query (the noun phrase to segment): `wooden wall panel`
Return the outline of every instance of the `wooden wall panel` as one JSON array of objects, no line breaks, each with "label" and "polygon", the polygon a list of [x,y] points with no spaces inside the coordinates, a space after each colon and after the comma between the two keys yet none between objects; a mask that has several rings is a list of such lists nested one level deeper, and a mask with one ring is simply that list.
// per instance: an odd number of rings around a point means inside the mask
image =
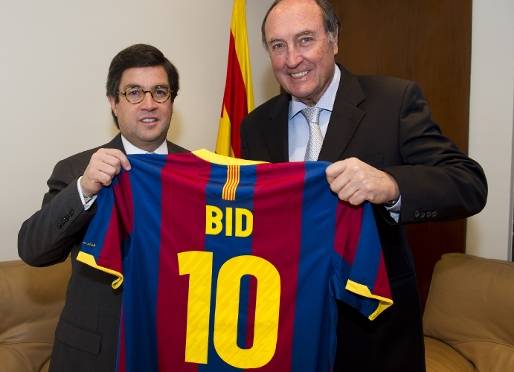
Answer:
[{"label": "wooden wall panel", "polygon": [[[353,73],[385,75],[400,77],[418,82],[433,113],[433,117],[440,125],[444,134],[450,137],[462,151],[467,152],[468,144],[469,97],[471,51],[471,22],[472,0],[331,0],[332,5],[338,14],[342,23],[337,60]],[[444,252],[465,252],[465,220],[448,223],[427,223],[419,225],[408,225],[407,230],[409,242],[414,255],[422,304],[424,308],[434,264]]]}]

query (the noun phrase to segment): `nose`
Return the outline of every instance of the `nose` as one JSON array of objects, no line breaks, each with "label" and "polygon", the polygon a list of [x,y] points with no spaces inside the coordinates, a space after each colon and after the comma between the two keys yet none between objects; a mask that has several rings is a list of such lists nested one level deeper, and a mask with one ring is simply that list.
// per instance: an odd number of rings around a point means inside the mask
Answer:
[{"label": "nose", "polygon": [[144,97],[140,104],[143,109],[152,110],[154,110],[157,106],[157,102],[154,101],[150,91],[144,93]]},{"label": "nose", "polygon": [[301,53],[299,53],[298,49],[293,45],[289,45],[287,49],[286,56],[286,63],[287,67],[291,68],[295,68],[296,67],[301,63],[302,59]]}]

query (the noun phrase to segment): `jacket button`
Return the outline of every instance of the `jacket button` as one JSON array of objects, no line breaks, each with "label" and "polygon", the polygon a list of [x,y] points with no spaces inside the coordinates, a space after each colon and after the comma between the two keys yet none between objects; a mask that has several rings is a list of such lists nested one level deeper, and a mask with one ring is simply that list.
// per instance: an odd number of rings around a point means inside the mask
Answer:
[{"label": "jacket button", "polygon": [[420,218],[425,218],[425,212],[421,212],[420,214]]},{"label": "jacket button", "polygon": [[414,217],[417,218],[419,217],[419,211],[416,210],[414,213]]},{"label": "jacket button", "polygon": [[436,217],[437,215],[437,211],[433,211],[432,213],[432,217]]},{"label": "jacket button", "polygon": [[431,211],[427,211],[426,214],[426,218],[430,218],[432,215]]},{"label": "jacket button", "polygon": [[62,223],[60,222],[57,223],[57,228],[60,229],[62,228]]},{"label": "jacket button", "polygon": [[74,212],[73,208],[72,210],[71,208],[68,212],[68,216],[71,216],[69,217],[73,216]]}]

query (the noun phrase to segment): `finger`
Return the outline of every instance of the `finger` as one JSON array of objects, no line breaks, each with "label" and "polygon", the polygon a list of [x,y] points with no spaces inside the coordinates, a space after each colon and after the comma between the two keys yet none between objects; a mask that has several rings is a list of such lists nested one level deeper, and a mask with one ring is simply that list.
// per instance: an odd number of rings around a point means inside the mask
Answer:
[{"label": "finger", "polygon": [[122,166],[129,171],[130,165],[126,156],[120,150],[112,149],[100,149],[93,154],[81,180],[81,186],[86,194],[96,194],[102,186],[108,186],[112,183],[112,179],[118,174],[119,174]]},{"label": "finger", "polygon": [[121,163],[123,159],[126,159],[126,157],[120,150],[112,149],[101,149],[92,155],[90,163],[92,166],[108,173],[111,175],[110,168],[114,168],[115,172],[112,176],[118,174],[121,169]]},{"label": "finger", "polygon": [[131,166],[127,157],[123,152],[117,149],[105,149],[105,154],[115,158],[116,160],[116,164],[118,164],[122,166],[127,171],[131,169]]},{"label": "finger", "polygon": [[349,193],[355,192],[355,188],[351,188],[353,182],[352,174],[346,167],[345,170],[330,181],[329,180],[330,189],[334,192],[345,197],[349,197]]},{"label": "finger", "polygon": [[345,160],[343,161],[339,161],[329,165],[326,169],[326,174],[328,182],[330,183],[334,180],[342,173],[345,171],[347,165],[347,161]]},{"label": "finger", "polygon": [[357,196],[359,191],[358,186],[356,183],[348,179],[347,182],[338,189],[337,194],[339,199],[345,201],[350,202],[351,198]]},{"label": "finger", "polygon": [[[102,186],[109,186],[112,180],[112,176],[101,170],[93,166],[87,168],[83,175],[81,181],[81,185],[82,189],[86,195],[90,196],[98,193]],[[114,174],[113,168],[111,167],[110,171]]]},{"label": "finger", "polygon": [[121,164],[117,158],[109,156],[98,157],[93,156],[86,170],[87,175],[92,179],[98,181],[100,180],[99,177],[102,179],[104,174],[112,178],[117,175],[120,171]]},{"label": "finger", "polygon": [[357,189],[352,193],[346,199],[347,202],[353,205],[359,205],[365,202],[365,201],[369,201],[368,199],[369,195],[366,192],[361,189]]}]

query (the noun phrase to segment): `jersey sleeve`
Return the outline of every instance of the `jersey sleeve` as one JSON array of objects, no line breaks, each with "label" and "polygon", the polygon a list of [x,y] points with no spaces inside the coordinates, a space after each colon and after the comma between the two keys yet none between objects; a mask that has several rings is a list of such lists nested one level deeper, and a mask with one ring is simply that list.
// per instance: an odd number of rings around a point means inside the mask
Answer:
[{"label": "jersey sleeve", "polygon": [[77,256],[77,260],[95,268],[113,275],[117,278],[112,283],[112,288],[116,289],[123,283],[122,255],[125,247],[127,247],[133,227],[133,205],[129,174],[128,172],[122,171],[118,176],[114,178],[112,185],[108,187],[103,187],[99,193],[96,201],[97,205],[97,212],[91,221],[81,246],[81,250]]},{"label": "jersey sleeve", "polygon": [[349,304],[371,320],[375,319],[382,312],[393,304],[390,288],[378,233],[371,204],[367,202],[360,208],[347,208],[342,213],[346,215],[338,218],[352,222],[340,222],[338,228],[343,228],[348,231],[343,243],[340,238],[338,243],[340,251],[335,260],[335,273],[331,286],[331,290],[335,298]]}]

